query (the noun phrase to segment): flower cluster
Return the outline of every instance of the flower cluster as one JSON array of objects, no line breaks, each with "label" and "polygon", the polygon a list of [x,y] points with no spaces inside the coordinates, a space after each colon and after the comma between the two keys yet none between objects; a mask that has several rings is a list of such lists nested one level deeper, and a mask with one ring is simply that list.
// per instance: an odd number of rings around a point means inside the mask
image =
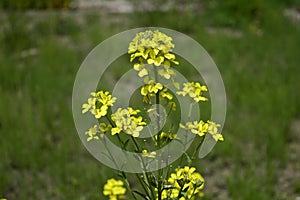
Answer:
[{"label": "flower cluster", "polygon": [[222,135],[218,131],[218,127],[220,127],[220,125],[208,120],[206,123],[201,120],[200,121],[188,122],[185,125],[181,124],[180,123],[180,127],[191,131],[193,133],[201,137],[208,133],[212,136],[215,141],[219,141],[217,140],[223,141],[224,139]]},{"label": "flower cluster", "polygon": [[88,102],[87,104],[83,104],[82,107],[83,108],[82,113],[85,113],[89,111],[98,119],[107,114],[107,111],[109,107],[113,106],[113,104],[116,100],[116,98],[111,96],[109,92],[100,91],[98,92],[92,92],[91,94],[92,98],[88,98]]},{"label": "flower cluster", "polygon": [[84,133],[89,136],[87,139],[87,141],[89,141],[93,139],[99,140],[97,139],[102,138],[104,137],[104,133],[110,130],[113,127],[109,124],[110,125],[106,125],[105,123],[100,123],[100,125],[95,125],[89,129],[89,130]]},{"label": "flower cluster", "polygon": [[[130,62],[135,61],[134,68],[138,73],[138,77],[144,77],[144,81],[147,86],[147,88],[142,88],[142,95],[146,96],[145,95],[146,91],[148,88],[153,88],[153,84],[161,89],[163,88],[158,85],[157,74],[164,78],[169,80],[176,73],[171,68],[171,63],[176,64],[180,64],[176,60],[176,56],[172,52],[174,45],[172,42],[172,38],[161,32],[157,30],[155,31],[148,30],[137,34],[130,44],[128,49],[128,53],[131,54],[130,58]],[[160,66],[155,74],[151,76],[149,72],[153,70],[153,68],[146,65],[146,64],[155,66],[156,67]],[[171,82],[174,82],[173,78]]]},{"label": "flower cluster", "polygon": [[133,40],[129,43],[128,53],[132,55],[130,61],[132,61],[136,58],[142,58],[143,60],[148,62],[148,64],[153,64],[157,66],[161,65],[165,60],[165,59],[176,63],[175,59],[175,55],[170,53],[174,47],[175,46],[172,42],[172,38],[161,32],[157,30],[154,31],[150,30],[146,30],[148,31],[138,33]]},{"label": "flower cluster", "polygon": [[154,96],[159,92],[160,97],[168,100],[172,100],[173,99],[173,95],[167,90],[169,89],[165,87],[160,83],[156,83],[153,81],[149,81],[149,83],[144,85],[141,89],[141,94],[143,97],[143,101],[147,103],[149,103],[149,97],[153,97]]},{"label": "flower cluster", "polygon": [[140,112],[140,110],[135,110],[130,107],[127,109],[118,108],[116,112],[115,113],[111,115],[111,119],[115,122],[116,127],[112,128],[111,131],[112,135],[114,135],[121,132],[122,131],[124,131],[126,134],[131,135],[134,137],[138,137],[140,132],[141,131],[142,131],[144,125],[146,125],[147,124],[141,120],[143,120],[141,116],[137,117],[135,117],[136,114]]},{"label": "flower cluster", "polygon": [[203,101],[207,101],[207,98],[202,96],[202,92],[205,91],[207,91],[207,87],[206,86],[202,86],[200,83],[196,82],[186,82],[188,83],[184,83],[184,86],[182,91],[178,91],[177,94],[180,95],[185,96],[187,95],[194,99],[196,102]]},{"label": "flower cluster", "polygon": [[192,167],[185,166],[184,168],[180,168],[176,169],[175,173],[171,174],[165,189],[162,193],[162,199],[166,200],[169,199],[177,199],[182,200],[189,199],[193,199],[197,196],[203,196],[203,194],[201,190],[204,188],[204,180],[200,173],[196,172],[195,173],[196,168]]},{"label": "flower cluster", "polygon": [[110,200],[114,200],[125,199],[126,188],[124,187],[124,183],[120,180],[116,180],[112,178],[111,180],[110,178],[104,186],[103,194],[106,196],[110,196],[109,197]]},{"label": "flower cluster", "polygon": [[[131,135],[134,137],[138,137],[140,132],[146,124],[143,120],[141,116],[135,117],[136,114],[140,112],[140,110],[135,110],[130,107],[126,109],[118,108],[116,112],[111,115],[111,121],[115,123],[107,125],[106,123],[100,123],[99,126],[95,125],[84,133],[88,136],[87,141],[94,139],[104,138],[104,133],[110,130],[112,135],[114,135],[123,131],[127,134]],[[116,101],[116,97],[112,97],[108,92],[100,91],[98,92],[92,92],[91,94],[94,98],[89,98],[87,104],[83,104],[82,107],[83,108],[82,113],[89,111],[95,116],[95,118],[99,119],[105,115],[109,120],[109,116],[107,116],[108,108]]]}]

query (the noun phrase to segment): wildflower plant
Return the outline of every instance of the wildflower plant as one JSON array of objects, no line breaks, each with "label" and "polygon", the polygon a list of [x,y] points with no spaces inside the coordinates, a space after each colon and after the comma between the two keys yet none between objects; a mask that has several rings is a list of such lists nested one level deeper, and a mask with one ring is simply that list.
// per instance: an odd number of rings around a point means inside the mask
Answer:
[{"label": "wildflower plant", "polygon": [[[121,147],[125,156],[127,151],[138,153],[135,158],[145,171],[133,175],[120,170],[116,170],[119,179],[110,178],[103,187],[103,194],[111,200],[127,199],[164,200],[194,200],[203,197],[203,191],[205,181],[201,174],[192,166],[205,137],[210,137],[216,141],[224,141],[223,137],[219,131],[220,125],[210,120],[193,119],[193,111],[198,109],[198,104],[208,101],[207,94],[209,89],[200,82],[181,82],[177,81],[176,67],[180,67],[179,62],[173,52],[175,45],[171,37],[157,30],[148,30],[137,33],[130,43],[128,49],[129,59],[138,78],[142,80],[143,84],[139,89],[139,93],[143,102],[143,109],[139,109],[133,106],[113,108],[118,99],[109,92],[101,90],[91,93],[91,97],[82,106],[82,114],[91,113],[98,122],[85,132],[87,142],[102,141],[107,148],[110,139]],[[166,161],[174,151],[169,149],[161,153],[160,149],[174,142],[179,147],[191,144],[194,137],[198,138],[197,143],[190,153],[183,152],[180,158],[170,166],[162,167],[161,163]],[[183,123],[172,120],[167,125],[166,119],[173,114],[178,115],[177,109],[179,105],[176,96],[187,99],[189,112]],[[108,148],[109,153],[105,156],[118,166],[118,162]],[[144,138],[138,138],[148,130],[150,137]],[[156,171],[148,170],[151,165],[158,166]],[[180,129],[185,134],[177,134],[176,129]],[[164,114],[163,110],[167,110]]]}]

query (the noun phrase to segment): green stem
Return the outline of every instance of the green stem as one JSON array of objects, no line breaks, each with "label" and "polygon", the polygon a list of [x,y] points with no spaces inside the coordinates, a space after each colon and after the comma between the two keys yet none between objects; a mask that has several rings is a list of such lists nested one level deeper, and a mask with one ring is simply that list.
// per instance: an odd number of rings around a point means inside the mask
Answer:
[{"label": "green stem", "polygon": [[202,144],[204,140],[205,136],[203,136],[202,135],[201,140],[193,153],[191,157],[191,159],[189,163],[188,164],[189,167],[195,159],[196,154],[198,153]]},{"label": "green stem", "polygon": [[[117,136],[117,137],[120,144],[123,150],[124,146],[124,143],[121,139],[118,133]],[[105,116],[107,120],[108,120],[112,127],[115,127],[115,124],[107,115]]]},{"label": "green stem", "polygon": [[[122,174],[122,177],[125,183],[127,188],[131,195],[135,200],[137,200],[137,199],[134,193],[131,188],[127,178],[125,172],[121,171],[118,170],[118,172]],[[124,144],[119,135],[117,133],[117,137],[119,142],[122,147],[122,149],[124,148]],[[106,116],[106,118],[112,126],[113,127],[115,127],[115,125],[113,121],[106,115],[105,118]],[[110,155],[112,158],[112,159],[118,169],[118,166],[112,155],[110,151],[108,151]],[[107,148],[106,141],[105,143],[105,147]]]},{"label": "green stem", "polygon": [[[152,195],[152,199],[155,199],[155,195],[153,189],[149,187],[151,187],[150,183],[150,179],[147,173],[144,172],[143,174],[145,178],[144,180],[147,182],[149,191],[147,192],[150,193]],[[133,136],[131,136],[131,138],[136,148],[137,153],[138,152],[141,152],[141,150],[137,142]],[[142,158],[141,161],[144,168],[145,166],[145,164]]]},{"label": "green stem", "polygon": [[[125,173],[119,170],[117,170],[119,174],[120,172],[122,175],[122,177],[124,181],[129,192],[130,192],[134,199],[137,199],[134,194],[129,185],[129,182],[128,181]],[[104,138],[104,144],[106,149],[107,149],[110,156],[112,160],[116,167],[117,169],[118,167],[117,163],[111,153],[107,147],[106,141]]]},{"label": "green stem", "polygon": [[192,110],[193,104],[194,103],[190,103],[188,117],[188,121],[190,121],[191,117]]},{"label": "green stem", "polygon": [[137,142],[133,136],[131,136],[131,138],[136,148],[137,153],[138,152],[141,152],[141,150],[137,143]]},{"label": "green stem", "polygon": [[[160,126],[160,106],[159,108],[160,100],[160,92],[158,91],[155,96],[156,109],[157,113],[157,122],[156,120],[157,126],[157,131],[158,129],[157,138],[157,145],[160,149],[160,137],[161,133]],[[153,66],[154,70],[155,82],[158,83],[158,75],[157,70],[155,66]]]},{"label": "green stem", "polygon": [[121,174],[122,172],[122,177],[125,183],[127,188],[131,195],[135,200],[137,200],[137,199],[134,193],[131,188],[127,178],[125,172],[122,171]]},{"label": "green stem", "polygon": [[[188,117],[188,121],[190,121],[191,117],[192,110],[193,104],[194,103],[190,103]],[[185,137],[184,148],[184,152],[186,148],[187,138],[187,134],[189,134],[187,130],[186,132]],[[180,161],[180,165],[182,165],[183,160],[183,156],[181,156]]]},{"label": "green stem", "polygon": [[[144,177],[145,177],[145,173],[143,173],[143,178],[141,177],[138,176],[140,175],[136,174],[136,176],[137,178],[142,186],[142,187],[146,194],[149,198],[151,197],[151,193],[148,191],[150,191],[149,186],[150,188],[149,183],[144,182],[146,181]],[[143,179],[144,179],[144,181],[140,180]],[[147,185],[148,189],[146,188]],[[145,185],[146,183],[146,186]]]}]

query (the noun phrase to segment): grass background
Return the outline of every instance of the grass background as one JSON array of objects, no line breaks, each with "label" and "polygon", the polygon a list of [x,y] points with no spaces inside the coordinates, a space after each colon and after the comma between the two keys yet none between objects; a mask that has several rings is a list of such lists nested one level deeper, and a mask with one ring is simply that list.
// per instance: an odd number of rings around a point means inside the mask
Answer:
[{"label": "grass background", "polygon": [[[300,136],[300,86],[299,82],[300,68],[300,22],[291,20],[283,14],[285,9],[299,6],[299,2],[290,0],[283,4],[279,1],[254,2],[246,5],[242,2],[232,0],[225,4],[220,1],[205,1],[198,10],[171,10],[166,12],[156,11],[144,13],[116,14],[93,11],[48,10],[44,11],[0,10],[0,143],[0,197],[11,199],[103,199],[101,192],[103,184],[107,179],[114,175],[112,171],[94,159],[85,149],[81,143],[74,126],[71,109],[71,98],[74,79],[81,63],[90,50],[102,41],[115,34],[130,28],[145,26],[159,26],[177,30],[189,35],[201,44],[210,54],[220,69],[226,89],[228,101],[226,124],[223,131],[225,142],[217,144],[213,151],[204,159],[197,163],[199,170],[207,180],[205,192],[207,199],[294,199],[300,195],[300,152],[299,148]],[[120,76],[122,71],[116,70],[111,72],[112,83]],[[183,70],[192,80],[194,71]]]}]

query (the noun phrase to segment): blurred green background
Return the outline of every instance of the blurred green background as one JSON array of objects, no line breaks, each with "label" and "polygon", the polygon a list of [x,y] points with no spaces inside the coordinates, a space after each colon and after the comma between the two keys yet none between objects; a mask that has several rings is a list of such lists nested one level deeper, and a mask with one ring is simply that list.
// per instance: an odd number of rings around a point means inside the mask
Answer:
[{"label": "blurred green background", "polygon": [[[0,196],[9,199],[103,199],[101,187],[107,179],[114,175],[111,169],[98,162],[84,148],[76,132],[72,117],[71,104],[72,88],[76,73],[82,61],[91,50],[102,41],[115,34],[132,28],[148,26],[157,26],[173,29],[187,34],[204,46],[219,67],[227,91],[227,116],[224,130],[225,142],[219,143],[209,155],[198,162],[198,169],[206,179],[205,199],[295,199],[300,196],[300,46],[300,2],[296,0],[280,1],[265,1],[255,0],[250,2],[235,0],[224,1],[218,0],[168,0],[163,5],[158,1],[129,1],[133,9],[129,12],[116,12],[121,5],[115,4],[109,9],[104,7],[89,9],[80,7],[78,3],[67,0],[29,0],[1,0],[0,5],[0,156]],[[122,74],[122,70],[111,71],[111,78],[114,82]],[[186,75],[193,78],[193,71],[185,71]],[[130,66],[124,65],[124,71]]]}]

